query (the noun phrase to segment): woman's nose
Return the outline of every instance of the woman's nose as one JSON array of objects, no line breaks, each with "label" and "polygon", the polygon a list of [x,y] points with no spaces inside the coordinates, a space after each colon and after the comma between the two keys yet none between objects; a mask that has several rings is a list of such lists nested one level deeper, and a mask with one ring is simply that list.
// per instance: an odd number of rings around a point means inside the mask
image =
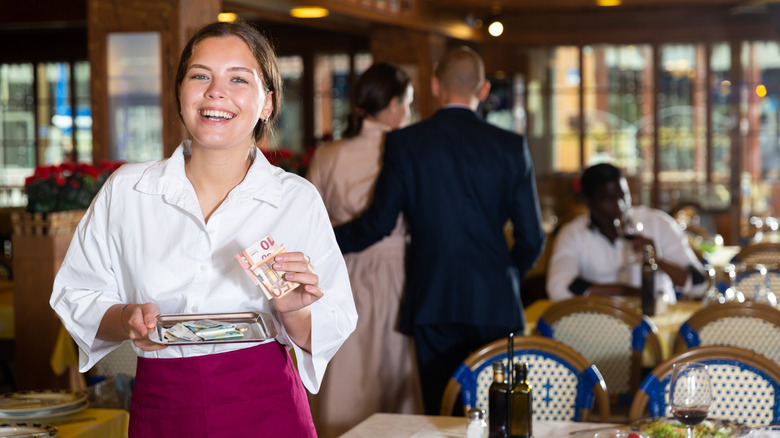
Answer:
[{"label": "woman's nose", "polygon": [[209,85],[206,91],[206,96],[212,98],[225,98],[225,93],[223,89],[216,80]]}]

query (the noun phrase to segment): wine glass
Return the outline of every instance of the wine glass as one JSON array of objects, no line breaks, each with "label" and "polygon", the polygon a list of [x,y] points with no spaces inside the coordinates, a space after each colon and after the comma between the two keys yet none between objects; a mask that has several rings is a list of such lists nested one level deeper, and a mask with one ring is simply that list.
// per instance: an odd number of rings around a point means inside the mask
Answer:
[{"label": "wine glass", "polygon": [[682,362],[673,365],[670,387],[670,404],[673,416],[687,427],[688,438],[694,438],[694,426],[706,419],[712,400],[712,392],[707,365],[702,363],[694,362]]},{"label": "wine glass", "polygon": [[615,219],[613,223],[619,236],[627,240],[633,240],[637,234],[642,232],[643,228],[643,224],[636,219],[634,210],[632,207],[628,207],[623,209],[620,217]]}]

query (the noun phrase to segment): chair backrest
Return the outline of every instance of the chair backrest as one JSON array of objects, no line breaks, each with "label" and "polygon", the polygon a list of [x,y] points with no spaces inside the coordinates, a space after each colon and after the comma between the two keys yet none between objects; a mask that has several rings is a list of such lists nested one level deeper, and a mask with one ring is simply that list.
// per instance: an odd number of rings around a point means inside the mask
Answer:
[{"label": "chair backrest", "polygon": [[94,368],[94,373],[98,376],[113,377],[122,374],[134,378],[136,374],[137,355],[133,349],[131,341],[126,341],[97,362]]},{"label": "chair backrest", "polygon": [[780,364],[780,311],[768,305],[747,301],[742,303],[730,302],[719,304],[711,304],[697,311],[681,326],[675,341],[674,352],[681,352],[693,347],[712,345],[730,345],[745,348],[759,353]]},{"label": "chair backrest", "polygon": [[743,247],[733,258],[731,263],[760,264],[776,264],[780,263],[780,243],[756,243]]},{"label": "chair backrest", "polygon": [[576,297],[552,305],[542,314],[537,322],[536,329],[539,334],[563,342],[576,350],[599,368],[606,382],[613,403],[623,404],[623,399],[629,400],[641,381],[642,358],[645,347],[649,347],[656,364],[663,358],[657,329],[652,321],[623,300],[603,297]]},{"label": "chair backrest", "polygon": [[713,402],[709,412],[709,417],[715,419],[726,419],[743,423],[753,426],[769,425],[780,420],[780,365],[760,354],[743,348],[731,346],[705,346],[694,348],[678,354],[659,365],[646,377],[635,397],[629,412],[630,421],[634,421],[646,416],[657,417],[667,417],[671,415],[669,404],[669,387],[673,364],[678,362],[695,361],[707,364],[713,391]]},{"label": "chair backrest", "polygon": [[[514,363],[522,361],[528,364],[528,379],[533,389],[533,419],[541,421],[588,421],[595,402],[599,410],[599,422],[609,422],[609,400],[606,390],[606,385],[597,368],[581,355],[569,347],[557,341],[539,336],[514,336]],[[463,403],[464,413],[473,407],[488,410],[488,390],[493,378],[492,363],[498,360],[506,362],[508,355],[508,337],[491,343],[467,357],[448,382],[443,396],[441,410],[442,415],[451,415],[459,393]]]}]

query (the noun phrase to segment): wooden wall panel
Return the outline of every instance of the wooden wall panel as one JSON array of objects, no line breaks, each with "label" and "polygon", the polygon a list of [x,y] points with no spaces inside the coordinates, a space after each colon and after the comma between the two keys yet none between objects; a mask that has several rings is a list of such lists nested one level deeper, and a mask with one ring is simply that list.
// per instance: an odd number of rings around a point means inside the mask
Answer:
[{"label": "wooden wall panel", "polygon": [[180,53],[187,40],[198,27],[215,20],[221,8],[221,0],[122,0],[89,0],[87,13],[88,23],[88,48],[91,65],[93,129],[93,158],[96,162],[110,158],[110,124],[108,108],[107,65],[107,37],[110,32],[159,32],[161,36],[162,94],[162,105],[163,123],[162,136],[164,156],[168,156],[184,137],[185,132],[179,118],[179,110],[175,102],[175,71]]}]

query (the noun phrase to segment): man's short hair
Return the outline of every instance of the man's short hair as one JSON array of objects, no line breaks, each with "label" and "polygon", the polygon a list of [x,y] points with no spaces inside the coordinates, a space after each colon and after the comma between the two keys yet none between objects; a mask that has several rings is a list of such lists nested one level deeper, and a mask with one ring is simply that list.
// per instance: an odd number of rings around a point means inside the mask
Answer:
[{"label": "man's short hair", "polygon": [[470,96],[477,93],[485,80],[485,71],[484,64],[479,54],[472,49],[466,46],[461,46],[446,53],[436,65],[434,70],[434,74],[438,79],[440,84],[443,89],[453,94],[460,96]]},{"label": "man's short hair", "polygon": [[599,163],[588,168],[584,171],[581,177],[581,181],[582,193],[586,198],[591,199],[599,186],[609,182],[618,181],[622,178],[622,173],[620,169],[608,163]]}]

